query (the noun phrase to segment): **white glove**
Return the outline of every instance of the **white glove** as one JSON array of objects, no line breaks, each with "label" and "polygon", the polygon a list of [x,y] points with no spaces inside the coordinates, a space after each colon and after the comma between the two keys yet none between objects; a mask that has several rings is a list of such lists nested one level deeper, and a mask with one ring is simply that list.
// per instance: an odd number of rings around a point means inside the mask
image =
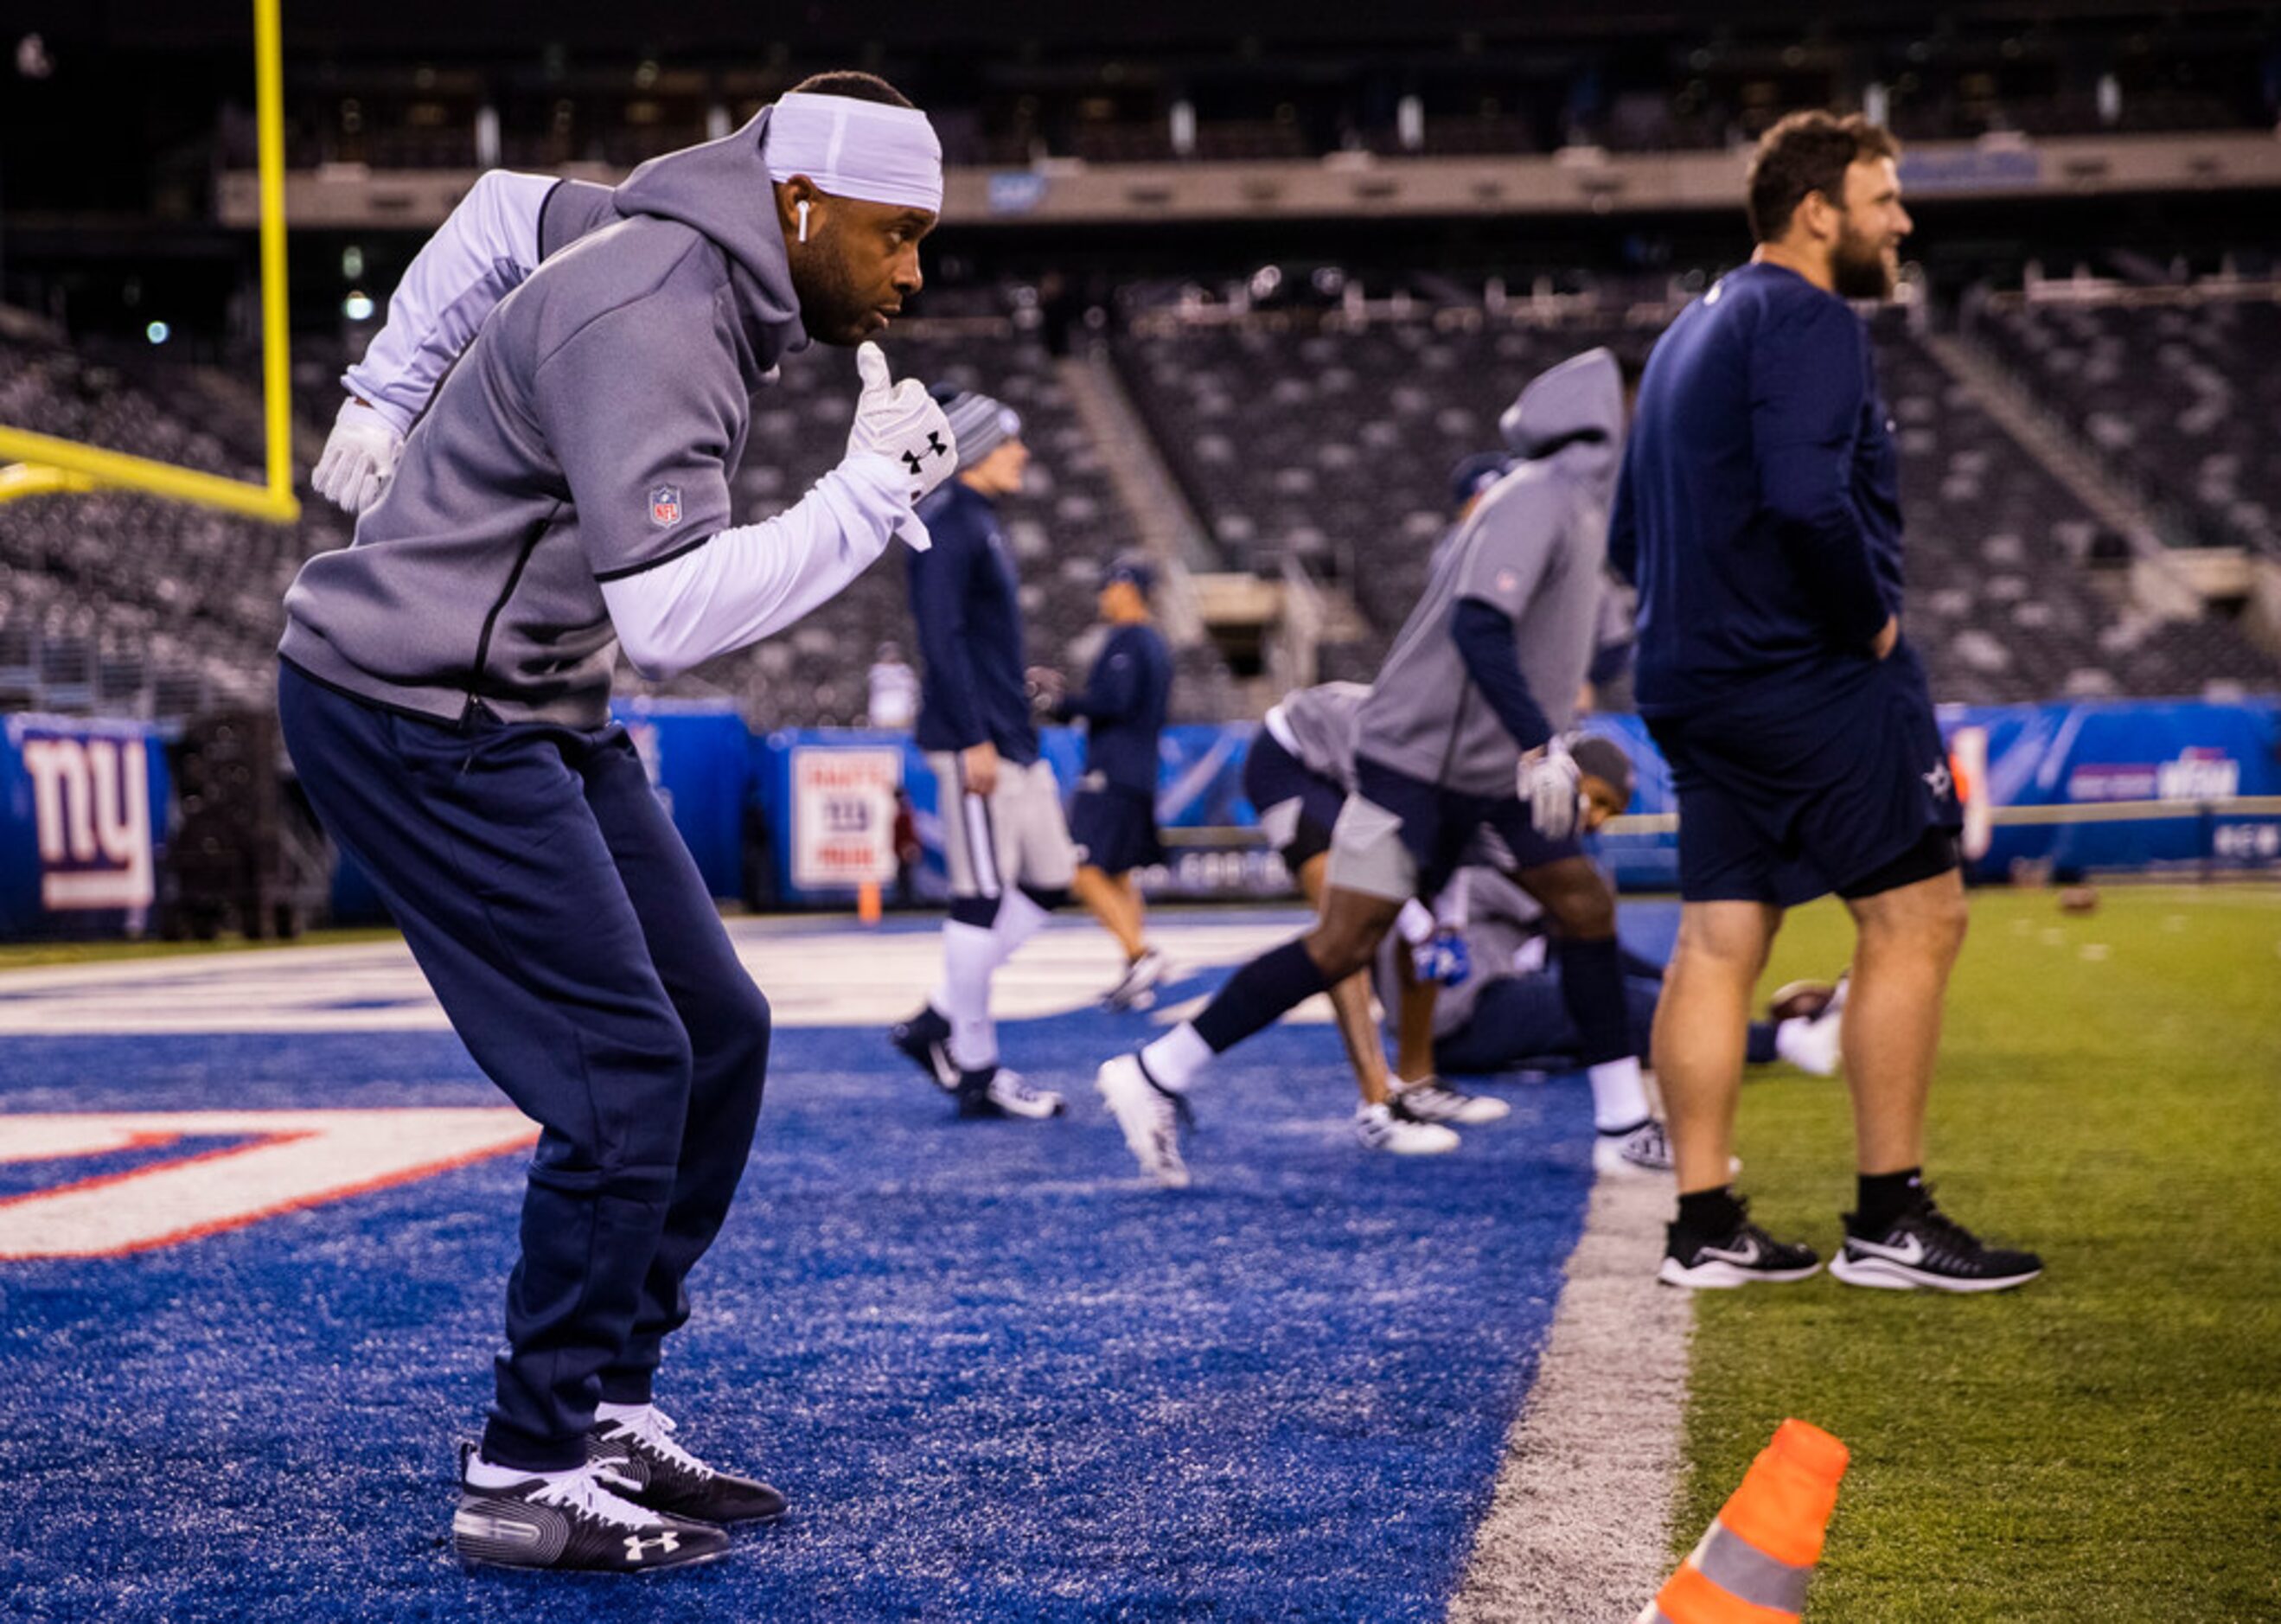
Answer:
[{"label": "white glove", "polygon": [[344,401],[311,480],[315,490],[352,516],[375,501],[384,483],[391,476],[404,440],[384,416],[374,408],[352,398]]},{"label": "white glove", "polygon": [[[909,499],[914,505],[947,479],[958,465],[955,437],[939,406],[915,378],[892,383],[885,357],[877,344],[866,341],[856,349],[857,367],[862,385],[847,446],[847,455],[871,454],[891,458],[906,477]],[[932,543],[922,522],[915,515],[899,522],[895,530],[914,549],[924,550]]]},{"label": "white glove", "polygon": [[1533,829],[1547,840],[1564,840],[1575,828],[1581,811],[1581,772],[1570,754],[1566,739],[1556,734],[1546,745],[1522,756],[1516,782],[1519,797],[1527,805]]}]

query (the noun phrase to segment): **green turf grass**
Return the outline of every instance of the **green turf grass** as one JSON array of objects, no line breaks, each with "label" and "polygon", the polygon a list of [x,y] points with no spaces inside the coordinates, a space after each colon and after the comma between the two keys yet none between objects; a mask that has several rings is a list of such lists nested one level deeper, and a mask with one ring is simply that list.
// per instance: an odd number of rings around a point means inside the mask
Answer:
[{"label": "green turf grass", "polygon": [[[1785,1415],[1825,1426],[1854,1451],[1806,1616],[1817,1621],[2281,1620],[2281,892],[2109,887],[2094,914],[2062,916],[2047,891],[1976,893],[1931,1104],[1929,1171],[1945,1207],[1987,1238],[2041,1251],[2047,1274],[2018,1292],[1973,1296],[1860,1290],[1822,1275],[1803,1284],[1699,1294],[1675,1554],[1689,1547]],[[1774,1233],[1833,1252],[1852,1192],[1850,1117],[1844,1087],[1782,1069],[1745,1087],[1737,1141],[1754,1215]],[[1850,951],[1851,926],[1833,902],[1795,914],[1777,945],[1767,984],[1832,973]]]}]

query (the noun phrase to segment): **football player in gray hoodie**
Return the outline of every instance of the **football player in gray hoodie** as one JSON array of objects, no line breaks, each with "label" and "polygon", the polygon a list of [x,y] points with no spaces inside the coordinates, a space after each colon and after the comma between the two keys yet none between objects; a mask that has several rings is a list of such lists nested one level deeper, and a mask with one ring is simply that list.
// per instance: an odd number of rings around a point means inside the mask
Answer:
[{"label": "football player in gray hoodie", "polygon": [[[650,1390],[664,1339],[689,1317],[684,1277],[717,1233],[746,1162],[765,1079],[770,1018],[608,700],[618,648],[646,675],[669,675],[790,623],[852,581],[898,531],[924,545],[912,506],[955,468],[952,432],[917,381],[893,384],[873,336],[922,284],[917,250],[941,203],[940,150],[924,118],[880,80],[842,73],[808,81],[730,137],[646,163],[613,191],[491,187],[483,205],[529,245],[478,265],[476,285],[423,308],[419,286],[375,346],[373,415],[404,439],[390,472],[336,432],[333,483],[363,508],[352,546],[311,559],[287,595],[280,716],[300,779],[333,839],[374,878],[453,1025],[486,1073],[537,1124],[492,1405],[479,1450],[465,1451],[454,1543],[462,1559],[528,1567],[647,1572],[723,1555],[726,1523],[779,1517],[785,1500],[768,1485],[714,1470],[677,1442]],[[753,394],[811,340],[858,348],[863,385],[845,459],[788,510],[762,523],[731,525],[729,478],[745,452]]]},{"label": "football player in gray hoodie", "polygon": [[[1179,1143],[1189,1088],[1217,1056],[1308,998],[1367,968],[1407,902],[1437,895],[1479,829],[1495,830],[1512,852],[1518,877],[1559,924],[1565,987],[1582,1034],[1599,1137],[1594,1161],[1604,1172],[1669,1164],[1625,1025],[1612,890],[1580,849],[1582,772],[1567,750],[1567,731],[1590,656],[1625,411],[1620,367],[1612,352],[1596,348],[1549,370],[1524,390],[1504,427],[1520,462],[1489,488],[1436,556],[1427,585],[1356,715],[1354,781],[1332,831],[1326,890],[1312,930],[1240,968],[1202,1011],[1138,1050],[1105,1062],[1095,1082],[1141,1169],[1168,1188],[1190,1182]],[[1461,1096],[1436,1089],[1409,1094],[1462,1110]]]}]

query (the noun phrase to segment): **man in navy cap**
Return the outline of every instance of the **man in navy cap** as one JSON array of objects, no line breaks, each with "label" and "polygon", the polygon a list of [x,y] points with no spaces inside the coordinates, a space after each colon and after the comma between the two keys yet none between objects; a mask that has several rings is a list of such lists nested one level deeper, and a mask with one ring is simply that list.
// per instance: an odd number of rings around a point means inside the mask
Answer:
[{"label": "man in navy cap", "polygon": [[924,668],[916,739],[936,777],[952,902],[943,932],[944,976],[921,1012],[892,1029],[891,1040],[955,1100],[960,1117],[1045,1119],[1063,1112],[1060,1094],[1033,1088],[1000,1062],[989,999],[995,970],[1045,924],[1072,883],[1076,859],[1051,767],[1042,759],[1026,682],[1017,570],[997,511],[998,499],[1019,491],[1029,459],[1017,412],[979,391],[939,387],[934,392],[961,449],[961,470],[919,508],[933,545],[909,555],[909,600]]},{"label": "man in navy cap", "polygon": [[1133,871],[1164,860],[1154,810],[1159,739],[1165,721],[1173,672],[1169,649],[1149,618],[1153,570],[1144,560],[1128,555],[1115,560],[1105,572],[1098,600],[1099,615],[1110,629],[1081,693],[1061,699],[1052,708],[1056,720],[1084,719],[1087,731],[1085,770],[1071,810],[1071,831],[1082,852],[1073,893],[1118,941],[1128,967],[1102,1001],[1110,1009],[1148,1008],[1166,968],[1164,955],[1145,942],[1144,909]]}]

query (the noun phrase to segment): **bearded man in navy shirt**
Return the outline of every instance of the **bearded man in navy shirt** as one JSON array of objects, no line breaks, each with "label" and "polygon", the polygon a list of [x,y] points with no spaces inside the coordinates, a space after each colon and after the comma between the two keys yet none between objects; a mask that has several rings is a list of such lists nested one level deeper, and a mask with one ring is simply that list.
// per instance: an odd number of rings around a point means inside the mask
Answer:
[{"label": "bearded man in navy shirt", "polygon": [[1752,1223],[1731,1185],[1730,1147],[1751,992],[1786,909],[1835,891],[1855,918],[1859,939],[1843,1014],[1843,1048],[1857,1127],[1858,1199],[1831,1272],[1855,1286],[1973,1291],[2016,1287],[2041,1272],[2034,1255],[1991,1248],[1936,1208],[1921,1179],[1924,1114],[1947,983],[1968,925],[1956,841],[1960,815],[1921,663],[1902,635],[1903,555],[1896,454],[1864,322],[1846,301],[1888,298],[1911,221],[1900,201],[1896,143],[1867,120],[1813,112],[1785,117],[1759,143],[1748,180],[1755,255],[1675,320],[1648,362],[1612,521],[1611,560],[1640,589],[1636,700],[1671,769],[1680,809],[1681,933],[1652,1035],[1681,1195],[1659,1278],[1689,1288],[1805,1279],[1821,1266],[1811,1248],[1779,1242]]}]

